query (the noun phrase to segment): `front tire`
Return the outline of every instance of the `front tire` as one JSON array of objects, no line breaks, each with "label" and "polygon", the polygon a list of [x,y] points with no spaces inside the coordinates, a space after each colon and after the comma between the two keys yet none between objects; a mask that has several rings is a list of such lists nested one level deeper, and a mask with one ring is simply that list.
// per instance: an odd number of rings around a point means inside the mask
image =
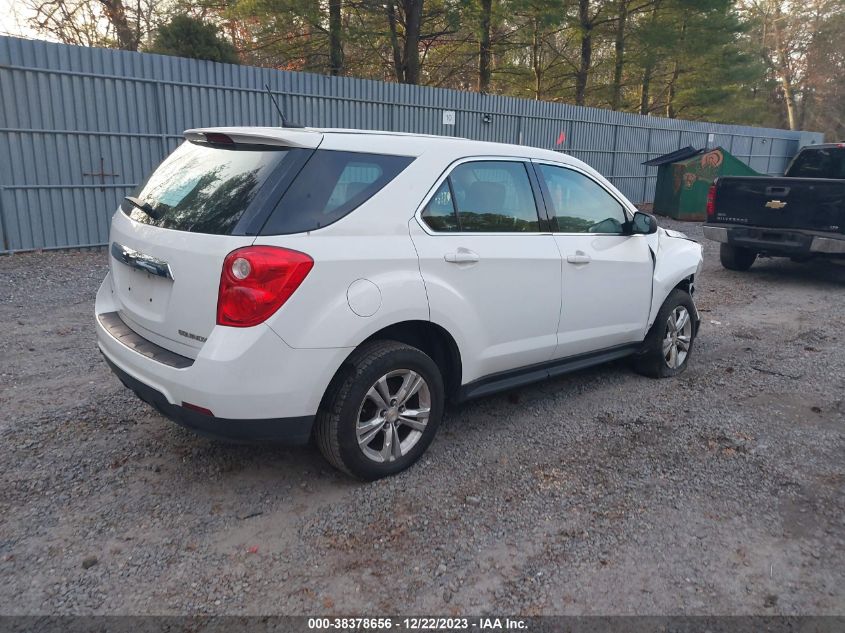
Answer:
[{"label": "front tire", "polygon": [[740,271],[746,271],[750,269],[757,257],[757,252],[746,248],[737,247],[722,243],[720,246],[720,260],[723,267],[729,270]]},{"label": "front tire", "polygon": [[653,378],[662,378],[674,376],[683,372],[686,368],[693,349],[696,332],[696,325],[693,318],[696,312],[692,297],[685,291],[677,288],[672,291],[664,302],[653,324],[646,337],[642,354],[635,359],[634,367],[637,372]]},{"label": "front tire", "polygon": [[356,350],[340,370],[328,388],[315,421],[315,439],[322,454],[336,468],[362,480],[370,481],[398,473],[412,465],[425,451],[433,439],[441,420],[445,401],[445,393],[441,373],[433,360],[419,349],[394,341],[373,341]]}]

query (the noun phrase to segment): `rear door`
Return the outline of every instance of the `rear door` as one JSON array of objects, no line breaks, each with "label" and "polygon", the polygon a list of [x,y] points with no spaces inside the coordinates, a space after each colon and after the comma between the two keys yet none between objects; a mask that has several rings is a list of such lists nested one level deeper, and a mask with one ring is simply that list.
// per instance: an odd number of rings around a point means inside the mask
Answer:
[{"label": "rear door", "polygon": [[411,221],[411,235],[418,253],[433,320],[446,326],[458,338],[462,353],[464,383],[499,372],[550,360],[556,345],[556,332],[560,309],[561,267],[560,255],[553,237],[542,229],[530,176],[530,163],[516,159],[479,158],[458,162],[440,181],[416,219]]},{"label": "rear door", "polygon": [[585,172],[564,165],[536,162],[536,169],[558,247],[563,259],[562,298],[556,359],[605,349],[643,340],[651,304],[653,277],[653,260],[645,235],[625,235],[624,227],[628,219],[624,206],[616,195]]},{"label": "rear door", "polygon": [[[121,317],[128,326],[149,340],[180,354],[195,357],[216,324],[217,297],[223,260],[232,250],[252,244],[266,213],[281,193],[277,190],[293,176],[312,150],[251,143],[222,143],[186,142],[167,158],[132,198],[133,202],[125,201],[113,219],[111,231],[110,260],[112,287]],[[215,139],[229,138],[218,135]]]}]

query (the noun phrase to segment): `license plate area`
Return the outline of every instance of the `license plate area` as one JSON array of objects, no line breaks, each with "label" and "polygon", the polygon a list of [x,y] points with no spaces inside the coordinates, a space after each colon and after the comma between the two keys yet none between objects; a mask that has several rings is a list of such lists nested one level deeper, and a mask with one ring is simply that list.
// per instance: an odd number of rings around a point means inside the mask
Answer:
[{"label": "license plate area", "polygon": [[173,285],[171,280],[117,263],[115,267],[115,291],[126,311],[144,320],[160,323],[164,321],[167,312]]}]

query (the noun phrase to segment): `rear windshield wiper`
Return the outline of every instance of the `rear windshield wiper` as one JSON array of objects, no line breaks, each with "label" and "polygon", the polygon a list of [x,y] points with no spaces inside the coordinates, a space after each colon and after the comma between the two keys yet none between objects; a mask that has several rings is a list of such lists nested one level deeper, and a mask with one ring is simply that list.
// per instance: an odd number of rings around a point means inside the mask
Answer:
[{"label": "rear windshield wiper", "polygon": [[153,219],[156,220],[160,219],[160,214],[148,203],[140,201],[137,197],[127,196],[124,199],[137,208],[145,213]]}]

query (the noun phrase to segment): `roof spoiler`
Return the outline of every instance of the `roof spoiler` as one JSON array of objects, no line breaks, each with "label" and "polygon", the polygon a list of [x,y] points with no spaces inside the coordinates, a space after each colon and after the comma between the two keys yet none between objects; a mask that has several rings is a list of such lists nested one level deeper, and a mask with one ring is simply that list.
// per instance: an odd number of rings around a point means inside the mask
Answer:
[{"label": "roof spoiler", "polygon": [[185,130],[184,136],[188,141],[203,143],[219,143],[218,139],[229,138],[233,144],[255,144],[284,147],[315,149],[319,146],[323,139],[323,133],[305,128],[220,128],[202,128]]}]

